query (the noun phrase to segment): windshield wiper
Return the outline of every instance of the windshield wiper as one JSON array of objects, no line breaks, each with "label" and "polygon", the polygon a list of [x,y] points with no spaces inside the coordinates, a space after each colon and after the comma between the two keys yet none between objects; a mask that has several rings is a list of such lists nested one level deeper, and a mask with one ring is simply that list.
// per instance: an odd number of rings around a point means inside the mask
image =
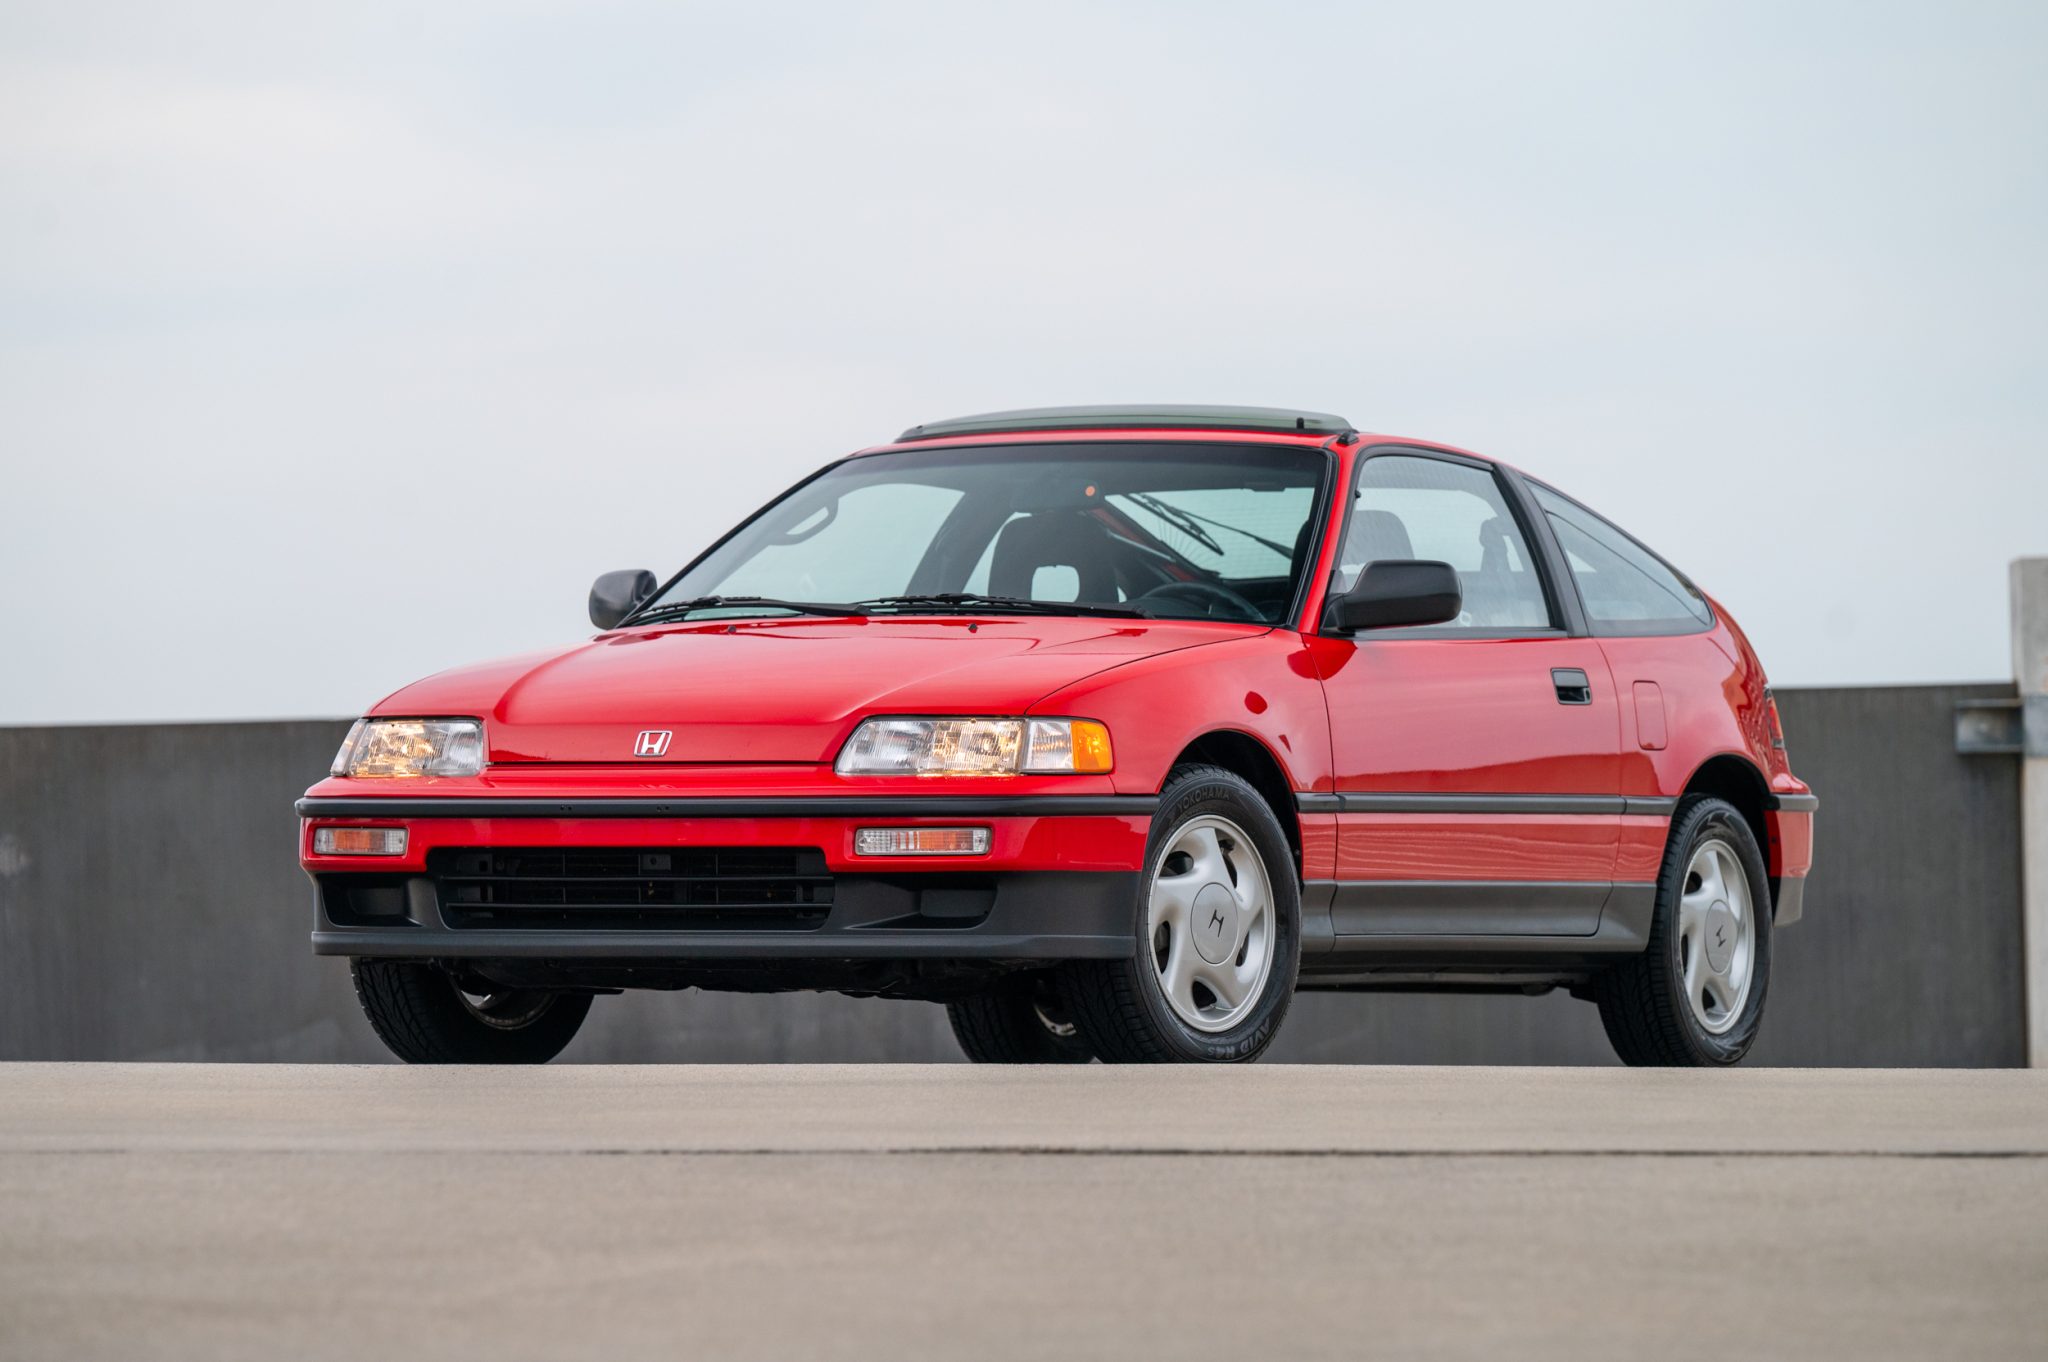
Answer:
[{"label": "windshield wiper", "polygon": [[1206,524],[1244,536],[1290,560],[1294,557],[1292,548],[1226,522],[1173,505],[1147,493],[1124,493],[1126,498],[1167,520],[1216,553],[1223,553],[1221,546],[1200,527]]},{"label": "windshield wiper", "polygon": [[935,609],[1065,615],[1084,615],[1129,618],[1149,618],[1142,611],[1122,606],[1081,602],[1058,602],[970,592],[938,592],[890,596],[858,602],[863,607],[918,609]]},{"label": "windshield wiper", "polygon": [[699,610],[726,607],[750,609],[771,609],[786,610],[796,614],[833,617],[857,617],[864,612],[849,605],[793,601],[757,596],[735,595],[731,596],[709,595],[682,601],[670,602],[648,608],[623,621],[619,627],[651,623],[679,618]]}]

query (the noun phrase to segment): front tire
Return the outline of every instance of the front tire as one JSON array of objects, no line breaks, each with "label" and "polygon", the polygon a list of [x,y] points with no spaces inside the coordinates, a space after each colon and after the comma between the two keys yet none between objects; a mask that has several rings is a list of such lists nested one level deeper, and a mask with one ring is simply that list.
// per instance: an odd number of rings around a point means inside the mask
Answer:
[{"label": "front tire", "polygon": [[1675,811],[1660,876],[1649,944],[1644,953],[1610,970],[1600,983],[1598,997],[1602,1023],[1620,1059],[1632,1066],[1712,1067],[1736,1064],[1746,1055],[1757,1034],[1770,978],[1772,904],[1764,861],[1749,824],[1731,804],[1709,796],[1688,796]]},{"label": "front tire", "polygon": [[591,1005],[590,994],[526,990],[469,991],[454,975],[426,963],[357,958],[351,960],[351,972],[360,1005],[380,1039],[402,1060],[416,1064],[542,1064],[555,1057],[576,1035]]},{"label": "front tire", "polygon": [[1134,914],[1134,955],[1126,961],[1072,961],[1060,971],[1062,998],[1081,1035],[1104,1062],[1247,1062],[1257,1059],[1272,1042],[1291,1002],[1300,956],[1300,889],[1286,835],[1272,809],[1249,783],[1235,773],[1211,765],[1176,768],[1165,785],[1147,844],[1147,870]]},{"label": "front tire", "polygon": [[948,1018],[961,1049],[974,1063],[1035,1064],[1085,1064],[1093,1061],[1094,1053],[1064,1009],[1047,975],[1039,974],[1009,977],[979,993],[947,1002]]}]

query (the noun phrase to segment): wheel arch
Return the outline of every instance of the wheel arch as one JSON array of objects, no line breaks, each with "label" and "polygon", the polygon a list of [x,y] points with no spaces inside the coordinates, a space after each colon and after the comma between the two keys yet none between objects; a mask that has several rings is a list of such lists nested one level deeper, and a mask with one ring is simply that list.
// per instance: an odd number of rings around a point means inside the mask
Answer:
[{"label": "wheel arch", "polygon": [[1208,764],[1232,771],[1251,784],[1273,811],[1287,837],[1297,879],[1301,878],[1303,863],[1302,833],[1292,784],[1283,763],[1261,739],[1240,729],[1217,729],[1203,733],[1184,746],[1171,765],[1175,768],[1191,763]]},{"label": "wheel arch", "polygon": [[[1769,825],[1769,787],[1765,775],[1748,756],[1724,752],[1709,758],[1691,774],[1680,797],[1698,794],[1722,799],[1737,809],[1752,830],[1759,851],[1768,867],[1772,864],[1772,842]],[[1778,881],[1773,875],[1769,881],[1775,914],[1778,893]]]}]

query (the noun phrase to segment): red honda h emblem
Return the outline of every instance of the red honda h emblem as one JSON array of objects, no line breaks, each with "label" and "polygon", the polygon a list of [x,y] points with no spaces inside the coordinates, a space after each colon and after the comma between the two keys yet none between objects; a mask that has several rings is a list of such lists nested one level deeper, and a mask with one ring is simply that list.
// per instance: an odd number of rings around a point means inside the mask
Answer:
[{"label": "red honda h emblem", "polygon": [[672,736],[672,730],[645,730],[638,733],[634,750],[635,757],[652,758],[663,756],[668,749]]}]

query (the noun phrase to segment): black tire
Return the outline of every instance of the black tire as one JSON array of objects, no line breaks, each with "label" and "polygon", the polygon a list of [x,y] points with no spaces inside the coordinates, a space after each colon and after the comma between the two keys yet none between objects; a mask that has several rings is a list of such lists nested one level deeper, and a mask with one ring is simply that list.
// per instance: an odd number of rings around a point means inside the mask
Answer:
[{"label": "black tire", "polygon": [[555,1057],[574,1038],[590,1007],[591,995],[536,990],[500,991],[472,1003],[448,972],[420,962],[352,958],[351,971],[359,1003],[381,1041],[404,1062],[419,1064],[542,1064]]},{"label": "black tire", "polygon": [[1033,974],[1006,978],[982,992],[947,1003],[948,1018],[961,1049],[972,1062],[981,1063],[1026,1064],[1092,1063],[1095,1054],[1064,1011],[1047,974]]},{"label": "black tire", "polygon": [[[1300,959],[1300,886],[1287,837],[1273,810],[1246,780],[1225,768],[1192,765],[1178,768],[1167,779],[1153,823],[1131,926],[1137,949],[1130,960],[1068,962],[1057,974],[1067,1012],[1092,1050],[1105,1062],[1249,1062],[1257,1059],[1273,1041],[1291,1003]],[[1167,1000],[1155,967],[1153,936],[1147,929],[1147,905],[1166,850],[1184,824],[1205,815],[1221,816],[1246,832],[1263,865],[1273,901],[1273,961],[1259,996],[1243,1019],[1225,1031],[1205,1032],[1184,1022]]]},{"label": "black tire", "polygon": [[[1608,971],[1598,983],[1597,994],[1603,1025],[1618,1056],[1628,1065],[1703,1067],[1733,1065],[1741,1060],[1755,1041],[1764,1007],[1770,975],[1772,902],[1765,863],[1748,822],[1733,806],[1715,797],[1687,796],[1676,809],[1659,878],[1649,943],[1645,952]],[[1748,992],[1727,1028],[1716,1034],[1695,1014],[1685,983],[1685,951],[1680,938],[1679,909],[1695,855],[1706,842],[1717,839],[1732,849],[1747,884],[1754,932]]]}]

